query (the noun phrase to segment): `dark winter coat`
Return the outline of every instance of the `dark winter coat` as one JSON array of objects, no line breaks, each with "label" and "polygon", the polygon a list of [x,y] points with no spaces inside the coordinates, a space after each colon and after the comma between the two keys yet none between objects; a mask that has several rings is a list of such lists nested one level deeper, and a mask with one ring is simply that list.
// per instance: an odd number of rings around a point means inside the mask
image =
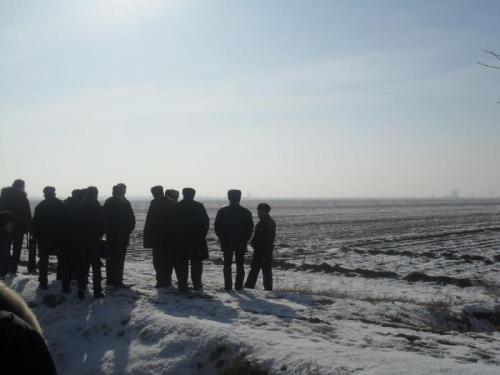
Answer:
[{"label": "dark winter coat", "polygon": [[75,208],[73,235],[75,242],[83,241],[96,242],[104,235],[104,213],[103,208],[98,201],[84,201]]},{"label": "dark winter coat", "polygon": [[185,199],[175,205],[173,210],[174,250],[177,255],[185,256],[190,259],[208,259],[208,248],[206,238],[209,226],[209,219],[204,205],[196,201]]},{"label": "dark winter coat", "polygon": [[2,227],[0,227],[0,276],[5,277],[8,271],[9,265],[9,254],[10,256],[9,247],[9,235],[6,230]]},{"label": "dark winter coat", "polygon": [[235,250],[246,251],[248,241],[250,240],[253,230],[254,225],[251,212],[247,209],[239,205],[230,205],[220,209],[217,213],[214,225],[216,234],[220,241],[222,250],[226,249]]},{"label": "dark winter coat", "polygon": [[30,230],[31,222],[31,212],[30,205],[26,193],[17,189],[12,187],[2,189],[2,195],[0,199],[0,211],[7,210],[14,216],[15,222],[13,231],[16,233],[26,233]]},{"label": "dark winter coat", "polygon": [[104,204],[105,230],[107,236],[117,238],[128,238],[135,227],[135,216],[129,201],[128,200],[113,196],[107,199]]},{"label": "dark winter coat", "polygon": [[156,248],[165,245],[165,241],[168,235],[167,232],[171,229],[168,222],[174,203],[170,198],[166,197],[154,198],[150,203],[145,222],[143,238],[144,248]]},{"label": "dark winter coat", "polygon": [[1,334],[0,347],[0,353],[1,373],[6,375],[13,374],[57,374],[56,369],[49,351],[43,338],[40,333],[23,320],[12,313],[0,310],[0,330]]},{"label": "dark winter coat", "polygon": [[41,247],[50,247],[63,248],[69,245],[71,230],[71,218],[68,210],[62,201],[56,198],[50,198],[44,200],[37,205],[34,212],[32,228],[34,236]]},{"label": "dark winter coat", "polygon": [[257,224],[255,228],[255,232],[253,237],[251,241],[251,245],[254,249],[254,254],[257,255],[268,256],[272,255],[274,247],[274,243],[276,232],[276,225],[273,219],[268,215],[262,218]]},{"label": "dark winter coat", "polygon": [[36,318],[23,299],[12,290],[0,282],[0,372],[2,375],[19,374],[46,374],[51,375],[57,373],[51,355],[43,338],[41,329]]}]

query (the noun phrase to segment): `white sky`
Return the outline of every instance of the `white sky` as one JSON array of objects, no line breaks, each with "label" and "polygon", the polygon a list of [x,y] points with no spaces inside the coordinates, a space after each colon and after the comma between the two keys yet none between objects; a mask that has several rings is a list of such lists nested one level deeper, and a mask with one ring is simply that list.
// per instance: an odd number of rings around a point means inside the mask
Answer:
[{"label": "white sky", "polygon": [[500,195],[500,72],[479,66],[475,60],[494,63],[481,49],[500,49],[500,2],[492,1],[268,1],[94,0],[54,1],[0,0],[0,185],[10,185],[14,178],[24,178],[30,195],[39,195],[44,185],[55,185],[60,196],[66,196],[73,188],[95,185],[106,194],[116,182],[126,182],[130,195],[148,195],[151,185],[179,188],[192,185],[202,196],[224,196],[227,188],[241,188],[245,195],[276,197],[406,197],[442,196],[456,189],[464,196]]}]

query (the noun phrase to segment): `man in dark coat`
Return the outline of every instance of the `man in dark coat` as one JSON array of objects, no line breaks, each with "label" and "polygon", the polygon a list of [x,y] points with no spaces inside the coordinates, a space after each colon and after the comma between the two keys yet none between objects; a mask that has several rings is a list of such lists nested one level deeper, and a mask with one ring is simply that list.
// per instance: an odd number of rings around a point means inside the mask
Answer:
[{"label": "man in dark coat", "polygon": [[25,189],[25,181],[18,179],[13,182],[12,187],[2,189],[2,195],[0,199],[0,211],[7,210],[14,216],[15,224],[10,238],[9,253],[10,255],[10,248],[12,245],[12,253],[10,256],[10,262],[9,271],[14,274],[17,273],[21,252],[24,235],[29,232],[31,224],[31,213],[30,206]]},{"label": "man in dark coat", "polygon": [[33,233],[39,247],[39,280],[41,289],[48,289],[48,267],[49,257],[52,253],[57,256],[60,263],[63,292],[67,293],[70,292],[69,277],[69,250],[71,223],[69,212],[63,202],[56,197],[55,187],[48,186],[43,189],[44,198],[46,198],[36,206],[33,218]]},{"label": "man in dark coat", "polygon": [[9,248],[10,236],[12,232],[14,225],[14,218],[12,214],[8,211],[0,211],[0,280],[4,280],[9,269]]},{"label": "man in dark coat", "polygon": [[79,299],[84,299],[84,292],[87,286],[89,270],[92,266],[93,280],[93,291],[95,299],[103,297],[101,285],[102,276],[101,271],[100,248],[100,241],[104,233],[104,214],[103,209],[98,200],[98,188],[91,186],[86,189],[85,196],[83,202],[76,207],[75,213],[72,239],[75,247],[78,267],[77,278],[79,290],[78,295]]},{"label": "man in dark coat", "polygon": [[249,274],[245,283],[245,288],[254,289],[260,270],[262,269],[264,289],[270,291],[273,289],[272,269],[272,259],[274,247],[274,243],[276,232],[276,225],[274,221],[270,216],[271,207],[265,203],[260,203],[257,208],[260,221],[256,224],[254,236],[251,241],[251,245],[254,250],[253,257]]},{"label": "man in dark coat", "polygon": [[232,290],[232,266],[233,256],[235,256],[236,264],[236,272],[235,289],[240,291],[243,287],[244,277],[244,255],[247,249],[247,244],[251,237],[254,225],[251,212],[240,205],[241,195],[241,190],[228,190],[228,198],[231,205],[221,208],[217,213],[214,226],[216,234],[219,239],[224,258],[224,270],[223,268],[225,289]]},{"label": "man in dark coat", "polygon": [[202,261],[208,258],[208,248],[206,238],[209,226],[209,219],[204,205],[194,200],[195,190],[191,188],[184,188],[182,193],[183,195],[183,200],[176,204],[173,210],[174,228],[174,265],[178,281],[178,287],[180,291],[188,291],[188,285],[189,262],[191,262],[191,278],[194,290],[197,291],[202,289]]},{"label": "man in dark coat", "polygon": [[106,264],[107,280],[107,284],[116,287],[126,287],[123,280],[124,265],[127,247],[129,243],[131,233],[135,227],[135,217],[130,202],[125,198],[126,188],[124,184],[118,184],[113,187],[112,196],[106,200],[103,206],[105,217],[106,238],[108,249],[108,256]]},{"label": "man in dark coat", "polygon": [[57,373],[53,360],[42,335],[42,331],[36,318],[23,299],[12,290],[0,282],[0,330],[1,334],[0,345],[0,371],[2,375],[27,374],[37,374],[56,375]]},{"label": "man in dark coat", "polygon": [[71,225],[72,229],[71,234],[69,249],[70,249],[69,254],[70,254],[69,259],[70,279],[76,279],[78,268],[76,252],[77,251],[76,246],[77,245],[73,237],[74,235],[74,229],[76,218],[76,213],[77,207],[83,202],[86,193],[86,189],[74,189],[69,197],[65,200],[63,202],[67,208],[71,219]]},{"label": "man in dark coat", "polygon": [[156,287],[158,288],[170,286],[173,267],[173,262],[172,249],[167,244],[167,239],[169,227],[167,220],[174,203],[171,199],[165,196],[162,186],[155,186],[151,188],[151,192],[154,198],[150,203],[145,222],[143,237],[143,248],[152,248],[153,264],[155,269],[157,282]]}]

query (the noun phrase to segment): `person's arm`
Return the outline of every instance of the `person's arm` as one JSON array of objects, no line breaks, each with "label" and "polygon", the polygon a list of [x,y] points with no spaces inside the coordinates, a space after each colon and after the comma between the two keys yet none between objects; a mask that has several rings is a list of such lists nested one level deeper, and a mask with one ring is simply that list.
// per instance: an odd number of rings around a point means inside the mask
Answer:
[{"label": "person's arm", "polygon": [[271,220],[270,231],[270,246],[274,246],[275,239],[276,235],[276,225],[274,220]]},{"label": "person's arm", "polygon": [[32,221],[32,219],[31,210],[29,200],[26,198],[25,197],[23,210],[24,214],[24,229],[27,234],[31,229]]},{"label": "person's arm", "polygon": [[255,231],[252,239],[251,240],[251,245],[254,249],[259,246],[260,239],[261,235],[261,223],[259,222],[255,227]]},{"label": "person's arm", "polygon": [[97,216],[99,228],[99,238],[102,238],[105,233],[106,233],[107,229],[106,211],[103,207],[99,206],[98,205]]},{"label": "person's arm", "polygon": [[203,204],[201,204],[201,210],[202,226],[203,224],[202,231],[203,237],[206,237],[208,233],[209,227],[209,218],[206,210]]},{"label": "person's arm", "polygon": [[39,207],[37,206],[34,213],[31,227],[32,233],[36,240],[37,238],[38,240],[39,230]]},{"label": "person's arm", "polygon": [[223,230],[222,225],[223,227],[221,210],[218,210],[216,216],[214,224],[214,228],[216,235],[221,243],[223,242]]},{"label": "person's arm", "polygon": [[129,233],[133,233],[131,232],[135,229],[136,221],[135,216],[132,208],[130,202],[128,202],[128,207],[130,222]]},{"label": "person's arm", "polygon": [[254,227],[254,224],[251,212],[248,209],[246,217],[246,226],[245,230],[246,230],[244,239],[246,244],[250,239],[252,235]]},{"label": "person's arm", "polygon": [[152,218],[152,212],[151,205],[153,204],[150,204],[146,217],[143,233],[143,247],[146,248],[150,248],[152,244],[151,245],[152,226],[151,222]]}]

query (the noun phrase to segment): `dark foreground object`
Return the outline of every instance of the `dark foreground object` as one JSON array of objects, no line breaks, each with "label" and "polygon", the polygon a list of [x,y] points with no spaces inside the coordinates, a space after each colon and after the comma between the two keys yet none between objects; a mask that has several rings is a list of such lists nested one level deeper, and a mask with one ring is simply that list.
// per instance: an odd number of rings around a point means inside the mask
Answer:
[{"label": "dark foreground object", "polygon": [[21,374],[41,374],[52,375],[57,373],[53,360],[41,333],[40,327],[35,317],[22,298],[9,288],[0,282],[0,372],[2,375]]}]

